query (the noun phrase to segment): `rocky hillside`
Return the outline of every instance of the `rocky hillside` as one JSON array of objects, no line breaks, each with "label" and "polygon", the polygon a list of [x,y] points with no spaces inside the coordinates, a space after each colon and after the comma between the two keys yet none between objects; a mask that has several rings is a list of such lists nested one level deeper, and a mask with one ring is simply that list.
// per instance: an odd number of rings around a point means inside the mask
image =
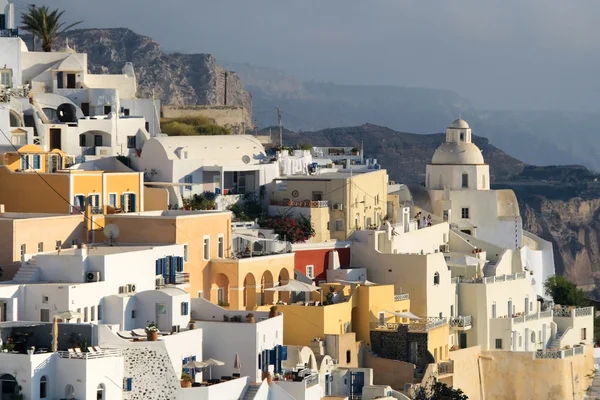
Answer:
[{"label": "rocky hillside", "polygon": [[[69,45],[77,51],[88,54],[88,68],[90,73],[121,73],[123,67],[126,62],[133,62],[138,83],[139,97],[151,98],[152,93],[165,104],[178,105],[224,105],[225,83],[225,69],[217,64],[215,57],[209,54],[186,54],[174,53],[166,54],[154,40],[125,28],[114,29],[89,29],[71,30],[61,36],[57,44],[57,50],[64,48],[67,36]],[[242,81],[234,72],[228,71],[227,82],[227,105],[243,105],[251,111],[252,107],[251,95],[244,89]],[[23,37],[26,43],[32,42],[29,38]]]},{"label": "rocky hillside", "polygon": [[[490,167],[494,188],[512,188],[517,195],[525,229],[553,243],[557,273],[563,274],[582,287],[591,290],[600,276],[600,175],[581,166],[556,166],[540,167],[528,165],[508,155],[494,146],[485,138],[474,136],[473,140],[480,148]],[[328,129],[315,132],[301,133],[285,131],[284,140],[286,145],[305,143],[322,146],[359,146],[363,143],[366,156],[377,158],[387,169],[391,180],[412,185],[420,185],[424,180],[425,165],[429,162],[435,150],[443,140],[443,134],[421,135],[397,132],[387,128],[368,124],[356,127]]]}]

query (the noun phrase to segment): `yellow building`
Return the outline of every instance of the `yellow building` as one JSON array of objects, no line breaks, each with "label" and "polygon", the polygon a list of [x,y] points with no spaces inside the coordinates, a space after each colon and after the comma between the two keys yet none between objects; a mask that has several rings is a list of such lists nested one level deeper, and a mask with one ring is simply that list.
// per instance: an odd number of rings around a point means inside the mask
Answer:
[{"label": "yellow building", "polygon": [[0,263],[1,273],[0,280],[10,280],[18,270],[23,255],[52,251],[58,248],[69,248],[74,244],[83,242],[85,235],[85,229],[82,215],[60,215],[25,213],[16,213],[4,212],[4,206],[0,204]]},{"label": "yellow building", "polygon": [[[385,170],[368,170],[368,172],[333,172],[316,175],[283,177],[273,182],[271,188],[272,206],[269,213],[274,214],[278,211],[272,207],[283,207],[294,210],[298,208],[301,214],[311,215],[317,238],[329,236],[334,239],[345,240],[356,230],[379,224],[388,214],[388,199],[387,195],[388,177]],[[328,220],[319,213],[315,214],[315,209],[326,209],[330,215]],[[302,212],[302,208],[307,208],[310,212]],[[328,226],[329,232],[322,231]]]},{"label": "yellow building", "polygon": [[[8,212],[28,212],[70,214],[82,211],[89,206],[92,214],[100,214],[116,212],[135,212],[144,210],[145,195],[143,173],[133,172],[116,172],[73,170],[65,169],[65,156],[60,150],[46,152],[36,145],[25,145],[18,152],[7,152],[0,159],[0,187],[7,189],[0,191],[0,204],[4,204]],[[152,191],[150,195],[154,196],[160,193]]]}]

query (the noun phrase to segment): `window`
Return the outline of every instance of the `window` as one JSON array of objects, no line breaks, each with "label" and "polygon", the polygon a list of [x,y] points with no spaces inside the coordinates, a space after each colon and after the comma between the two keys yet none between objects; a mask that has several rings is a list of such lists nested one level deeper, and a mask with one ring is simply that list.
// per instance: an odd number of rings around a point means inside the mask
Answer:
[{"label": "window", "polygon": [[129,116],[130,114],[130,109],[126,108],[123,109],[123,113],[125,116]]},{"label": "window", "polygon": [[97,307],[97,317],[98,321],[101,321],[102,319],[102,307],[103,306],[99,305]]},{"label": "window", "polygon": [[136,318],[136,314],[135,310],[132,310],[131,313],[131,318],[134,319]]},{"label": "window", "polygon": [[149,126],[150,128],[150,125],[148,121],[146,121],[145,124],[145,129],[148,133],[150,131]]},{"label": "window", "polygon": [[74,387],[70,384],[67,384],[65,388],[65,398],[68,399],[73,399],[75,395],[75,391]]},{"label": "window", "polygon": [[62,242],[61,240],[57,240],[55,243],[55,250],[58,250],[62,248]]},{"label": "window", "polygon": [[451,305],[450,308],[450,316],[453,317],[454,315],[454,305]]},{"label": "window", "polygon": [[29,156],[27,155],[23,155],[20,160],[20,169],[23,171],[25,171],[29,169]]},{"label": "window", "polygon": [[79,137],[79,146],[82,147],[86,147],[87,145],[86,140],[87,142],[86,135],[87,134],[80,134]]},{"label": "window", "polygon": [[485,175],[482,175],[482,188],[485,189],[486,187],[486,179]]},{"label": "window", "polygon": [[127,147],[130,148],[136,148],[136,139],[135,135],[133,136],[128,136],[127,139]]},{"label": "window", "polygon": [[42,303],[47,304],[49,300],[49,297],[44,295],[42,297]]},{"label": "window", "polygon": [[16,146],[19,145],[23,145],[27,144],[27,140],[25,135],[20,133],[16,133],[14,132],[12,133],[11,134],[11,143]]},{"label": "window", "polygon": [[522,337],[523,336],[519,335],[518,346],[521,347],[522,347]]},{"label": "window", "polygon": [[464,141],[465,137],[463,132],[461,132],[460,135],[460,140],[461,142]]},{"label": "window", "polygon": [[492,318],[496,318],[496,304],[494,304],[496,303],[492,304]]},{"label": "window", "polygon": [[188,260],[188,245],[186,245],[188,244],[184,245],[184,255],[183,257],[185,262],[189,261]]},{"label": "window", "polygon": [[209,260],[210,258],[210,239],[209,237],[205,237],[204,240],[203,252],[203,256],[204,260]]},{"label": "window", "polygon": [[437,272],[435,272],[434,277],[434,285],[439,285],[440,279],[439,273]]},{"label": "window", "polygon": [[68,73],[70,74],[67,74],[67,88],[70,89],[75,89],[76,87],[76,74],[72,73]]},{"label": "window", "polygon": [[220,258],[224,258],[224,238],[223,236],[219,236],[218,239],[218,257]]},{"label": "window", "polygon": [[462,188],[467,188],[469,187],[468,182],[468,175],[467,173],[463,173],[462,176]]},{"label": "window", "polygon": [[582,328],[581,331],[581,340],[587,340],[586,329],[587,328]]},{"label": "window", "polygon": [[33,160],[33,169],[38,170],[40,169],[41,162],[41,158],[40,155],[36,155],[38,154],[32,156]]},{"label": "window", "polygon": [[311,279],[314,279],[314,265],[306,265],[306,276]]},{"label": "window", "polygon": [[313,191],[312,194],[312,200],[315,201],[322,201],[323,199],[323,193],[320,191]]},{"label": "window", "polygon": [[84,322],[88,322],[88,307],[84,307]]},{"label": "window", "polygon": [[39,391],[41,400],[42,399],[47,398],[47,394],[48,390],[47,389],[48,383],[47,378],[46,376],[42,376],[40,379],[40,389]]},{"label": "window", "polygon": [[335,223],[335,230],[339,232],[339,231],[343,231],[343,221],[341,220],[336,220]]},{"label": "window", "polygon": [[26,245],[24,244],[23,243],[20,247],[20,251],[21,259],[24,259],[24,257],[26,253]]},{"label": "window", "polygon": [[[189,184],[191,184],[193,182],[192,179],[193,178],[192,175],[186,175],[184,178],[184,183]],[[185,190],[192,190],[192,186],[188,185],[189,186],[185,186]]]},{"label": "window", "polygon": [[187,302],[182,302],[181,305],[181,315],[186,316],[189,314],[189,303]]},{"label": "window", "polygon": [[115,193],[109,193],[108,198],[109,206],[113,208],[117,208],[117,194]]},{"label": "window", "polygon": [[43,242],[39,242],[37,246],[37,249],[38,253],[41,252],[43,252]]},{"label": "window", "polygon": [[501,349],[503,348],[502,343],[502,339],[495,339],[495,349]]},{"label": "window", "polygon": [[95,306],[91,306],[90,309],[90,321],[94,321],[96,317],[96,310]]},{"label": "window", "polygon": [[111,113],[112,109],[113,108],[109,105],[105,105],[104,108],[104,115],[107,115]]},{"label": "window", "polygon": [[351,352],[352,351],[348,350],[346,352],[346,363],[351,363]]},{"label": "window", "polygon": [[103,384],[102,383],[98,385],[97,392],[97,399],[95,400],[104,400],[105,398],[104,394],[105,392],[105,388]]},{"label": "window", "polygon": [[469,219],[470,218],[469,213],[469,208],[467,207],[463,207],[461,210],[461,218],[465,219]]},{"label": "window", "polygon": [[8,88],[12,88],[12,69],[0,69],[0,85],[2,85]]}]

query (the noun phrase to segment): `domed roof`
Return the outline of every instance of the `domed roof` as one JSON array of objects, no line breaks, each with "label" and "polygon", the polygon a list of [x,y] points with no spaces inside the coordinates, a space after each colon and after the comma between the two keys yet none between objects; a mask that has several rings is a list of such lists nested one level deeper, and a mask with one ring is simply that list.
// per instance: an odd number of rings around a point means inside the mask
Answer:
[{"label": "domed roof", "polygon": [[455,120],[451,123],[450,128],[462,129],[466,129],[470,128],[469,124],[466,121],[459,117],[459,118]]},{"label": "domed roof", "polygon": [[449,143],[442,143],[435,152],[432,159],[432,164],[443,164],[441,165],[454,164],[458,165],[462,164],[475,165],[484,164],[483,156],[480,149],[475,144],[466,142],[458,143],[453,142]]}]

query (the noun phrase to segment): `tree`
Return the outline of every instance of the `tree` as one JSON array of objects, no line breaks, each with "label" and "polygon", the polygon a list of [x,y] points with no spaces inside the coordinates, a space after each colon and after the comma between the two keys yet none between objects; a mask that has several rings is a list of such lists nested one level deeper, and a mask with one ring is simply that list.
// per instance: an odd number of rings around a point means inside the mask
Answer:
[{"label": "tree", "polygon": [[468,400],[468,396],[460,389],[455,389],[451,387],[444,383],[435,380],[428,391],[426,387],[422,386],[416,391],[415,395],[414,400]]},{"label": "tree", "polygon": [[65,11],[51,10],[46,6],[41,6],[29,5],[27,12],[21,13],[21,21],[24,30],[29,31],[35,38],[36,36],[42,41],[42,48],[44,52],[50,52],[57,39],[60,34],[81,23],[82,21],[75,22],[65,27],[65,22],[61,22],[61,18]]},{"label": "tree", "polygon": [[589,302],[584,294],[583,290],[577,288],[575,284],[569,281],[564,276],[550,276],[544,284],[546,294],[552,297],[554,303],[562,305],[577,306],[587,306]]}]

